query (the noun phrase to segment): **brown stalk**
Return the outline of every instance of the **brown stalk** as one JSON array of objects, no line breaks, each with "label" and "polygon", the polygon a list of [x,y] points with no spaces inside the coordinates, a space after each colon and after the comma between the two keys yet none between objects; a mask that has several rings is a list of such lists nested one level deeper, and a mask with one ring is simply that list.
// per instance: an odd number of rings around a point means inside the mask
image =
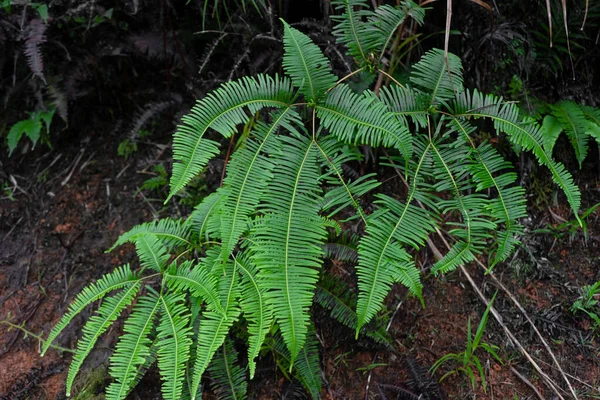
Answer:
[{"label": "brown stalk", "polygon": [[585,10],[584,17],[581,28],[579,29],[583,31],[584,28],[587,20],[589,5],[589,0],[586,0],[585,3]]},{"label": "brown stalk", "polygon": [[553,46],[553,40],[552,21],[552,16],[550,0],[546,0],[547,15],[548,17],[550,42],[549,47],[552,48]]}]

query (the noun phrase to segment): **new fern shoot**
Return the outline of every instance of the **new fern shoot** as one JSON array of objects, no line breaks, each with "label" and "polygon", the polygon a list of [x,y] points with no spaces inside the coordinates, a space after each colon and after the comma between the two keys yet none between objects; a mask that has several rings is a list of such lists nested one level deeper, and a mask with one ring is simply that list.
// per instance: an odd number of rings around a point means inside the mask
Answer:
[{"label": "new fern shoot", "polygon": [[[85,288],[50,334],[43,353],[77,313],[101,298],[102,305],[84,326],[67,378],[67,394],[85,359],[101,334],[136,300],[110,362],[111,383],[107,390],[107,399],[124,399],[149,366],[156,362],[162,378],[162,393],[165,399],[200,398],[205,374],[210,374],[221,398],[245,398],[247,376],[254,377],[257,359],[263,351],[272,351],[286,376],[295,376],[315,399],[321,393],[318,348],[310,312],[315,298],[346,326],[375,338],[383,337],[369,328],[393,285],[400,282],[416,297],[422,298],[421,272],[412,255],[425,245],[427,237],[439,227],[447,231],[455,245],[433,268],[434,274],[449,272],[486,251],[491,267],[512,254],[522,230],[518,220],[526,215],[524,190],[515,184],[516,174],[490,143],[479,142],[474,135],[477,119],[491,120],[497,133],[503,133],[548,168],[577,216],[580,194],[567,170],[552,158],[543,141],[541,127],[534,121],[521,117],[516,104],[463,88],[460,58],[436,49],[427,52],[413,68],[408,83],[383,87],[378,97],[369,89],[358,95],[330,69],[328,60],[309,37],[284,22],[284,77],[259,75],[228,82],[198,101],[174,134],[174,161],[168,200],[177,194],[221,152],[219,136],[227,140],[252,118],[258,115],[249,135],[231,156],[222,187],[203,199],[186,220],[164,219],[139,225],[120,237],[113,248],[128,242],[134,243],[140,260],[138,268],[125,265]],[[397,28],[409,17],[422,22],[424,10],[411,1],[370,11],[365,0],[333,1],[341,12],[335,33],[362,70],[376,74],[383,68],[381,60]],[[356,270],[358,293],[354,301],[345,302],[324,280],[319,284],[328,235],[343,231],[348,219],[359,225]],[[408,193],[377,193],[380,182],[377,175],[347,176],[344,165],[363,159],[359,146],[383,147],[408,181]],[[377,210],[367,213],[360,196],[372,192]],[[245,349],[236,344],[234,332],[245,332]]]}]

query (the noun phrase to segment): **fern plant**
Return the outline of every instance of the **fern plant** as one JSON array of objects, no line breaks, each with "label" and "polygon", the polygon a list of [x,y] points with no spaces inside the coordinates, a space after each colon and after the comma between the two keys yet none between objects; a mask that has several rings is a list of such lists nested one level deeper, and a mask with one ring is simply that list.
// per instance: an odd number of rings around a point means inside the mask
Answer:
[{"label": "fern plant", "polygon": [[550,113],[544,117],[542,126],[544,130],[544,145],[547,151],[551,153],[558,137],[564,131],[573,147],[580,169],[589,149],[589,142],[592,137],[600,146],[600,109],[588,106],[581,105],[569,100],[564,100],[552,105],[549,105]]},{"label": "fern plant", "polygon": [[[400,283],[422,300],[421,272],[412,258],[436,228],[446,228],[455,245],[433,268],[434,273],[446,273],[488,251],[491,267],[510,256],[522,230],[518,220],[526,214],[524,193],[509,165],[490,144],[477,140],[475,120],[485,119],[549,168],[577,216],[580,194],[567,170],[553,159],[544,145],[542,129],[533,119],[521,117],[515,104],[463,88],[461,62],[457,57],[434,48],[414,66],[408,83],[384,87],[378,97],[370,89],[358,94],[332,72],[327,59],[309,37],[284,22],[284,77],[260,75],[226,83],[196,103],[174,135],[174,161],[168,200],[186,187],[221,150],[213,132],[229,140],[243,124],[253,128],[231,157],[222,186],[204,199],[186,220],[165,219],[137,226],[120,237],[113,248],[130,241],[135,244],[141,262],[138,271],[124,265],[83,290],[51,333],[43,353],[74,316],[94,301],[105,300],[85,326],[67,378],[67,393],[84,360],[100,336],[137,297],[111,361],[112,384],[107,388],[108,399],[123,399],[150,364],[157,362],[163,381],[162,392],[165,399],[199,398],[203,376],[207,370],[225,398],[243,398],[245,371],[235,362],[236,352],[231,343],[233,329],[247,343],[244,362],[252,379],[260,352],[270,351],[286,376],[291,371],[315,399],[320,394],[318,349],[310,310],[315,299],[345,326],[378,339],[385,336],[370,328],[393,284]],[[365,0],[334,1],[343,12],[335,34],[364,72],[381,73],[383,56],[397,27],[409,17],[421,22],[424,11],[409,0],[396,7],[381,6],[376,12],[369,11]],[[326,278],[319,279],[327,249],[327,235],[340,233],[350,221],[360,227],[356,259],[357,297],[342,295]],[[408,191],[375,193],[375,212],[366,212],[360,197],[381,187],[375,174],[360,176],[345,173],[347,166],[363,159],[359,146],[384,147],[391,157],[385,159],[407,180]]]}]

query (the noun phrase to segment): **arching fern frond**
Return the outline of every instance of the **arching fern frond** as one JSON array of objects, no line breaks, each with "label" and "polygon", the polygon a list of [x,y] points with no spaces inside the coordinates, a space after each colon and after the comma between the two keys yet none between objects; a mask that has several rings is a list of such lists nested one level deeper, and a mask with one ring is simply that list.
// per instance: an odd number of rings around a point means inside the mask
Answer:
[{"label": "arching fern frond", "polygon": [[111,297],[105,298],[97,312],[87,321],[82,330],[82,335],[77,344],[77,348],[70,365],[66,381],[66,388],[67,396],[70,395],[73,382],[87,356],[94,346],[97,340],[104,332],[118,317],[124,308],[128,306],[134,299],[140,287],[140,283],[137,281],[128,287],[123,288],[121,292]]},{"label": "arching fern frond", "polygon": [[320,399],[321,388],[322,384],[321,379],[321,372],[319,360],[318,346],[318,342],[315,335],[314,327],[311,323],[307,331],[306,343],[297,358],[293,362],[285,342],[280,336],[274,338],[271,342],[271,347],[277,355],[279,365],[283,370],[288,369],[293,372],[294,377],[300,382],[313,399]]},{"label": "arching fern frond", "polygon": [[420,297],[421,293],[421,284],[419,280],[419,273],[403,246],[419,247],[426,239],[429,232],[434,229],[435,224],[428,213],[421,209],[410,204],[415,198],[422,168],[428,156],[429,146],[420,150],[419,160],[412,175],[411,191],[403,204],[387,196],[379,195],[379,205],[385,211],[370,217],[366,232],[359,244],[359,263],[357,267],[359,294],[357,306],[357,335],[364,324],[368,323],[380,308],[392,284],[398,281],[407,286],[412,293]]},{"label": "arching fern frond", "polygon": [[158,365],[163,382],[161,389],[164,398],[170,400],[178,400],[181,398],[186,369],[186,364],[190,356],[191,336],[191,329],[189,325],[189,315],[188,308],[184,305],[185,297],[180,293],[168,293],[160,296],[161,303],[161,315],[159,324],[157,328]]},{"label": "arching fern frond", "polygon": [[343,11],[341,15],[334,15],[330,18],[337,23],[332,33],[336,36],[338,42],[347,46],[349,55],[353,57],[361,67],[370,62],[370,54],[373,49],[368,47],[364,40],[366,25],[363,18],[374,13],[368,9],[367,0],[333,0],[331,4],[338,10]]},{"label": "arching fern frond", "polygon": [[218,279],[210,270],[207,266],[201,263],[196,265],[191,261],[186,261],[177,267],[176,273],[169,273],[165,274],[165,281],[169,284],[172,289],[183,290],[188,290],[194,296],[200,298],[206,302],[211,309],[215,310],[224,315],[225,311],[222,306],[217,289]]},{"label": "arching fern frond", "polygon": [[177,246],[185,246],[191,244],[189,240],[190,233],[187,225],[181,220],[173,220],[169,218],[165,218],[156,221],[144,223],[136,226],[129,231],[121,235],[112,247],[105,252],[112,252],[115,248],[128,242],[134,243],[141,237],[147,235],[152,235],[159,239],[163,244],[169,248]]},{"label": "arching fern frond", "polygon": [[234,131],[236,126],[243,123],[247,120],[247,111],[253,114],[265,107],[285,108],[290,105],[294,94],[289,80],[259,75],[255,78],[245,77],[239,80],[226,83],[200,100],[182,120],[183,124],[179,126],[174,136],[173,151],[174,162],[171,180],[171,189],[167,201],[175,194],[185,187],[192,178],[202,170],[209,160],[218,153],[218,143],[204,137],[209,128],[215,130],[225,137],[229,137]]},{"label": "arching fern frond", "polygon": [[589,139],[588,134],[589,122],[582,110],[577,104],[571,101],[562,101],[550,106],[553,116],[559,121],[568,137],[575,151],[576,157],[581,169],[583,161],[587,157]]},{"label": "arching fern frond", "polygon": [[160,240],[154,234],[144,234],[146,235],[141,235],[135,240],[137,253],[140,259],[140,263],[144,268],[148,268],[158,272],[163,271],[170,257]]},{"label": "arching fern frond", "polygon": [[465,138],[459,136],[453,143],[445,144],[439,144],[431,142],[431,146],[434,162],[437,184],[433,186],[436,191],[450,191],[453,197],[439,201],[439,208],[444,213],[459,211],[463,221],[450,224],[455,227],[449,232],[459,239],[447,254],[433,266],[432,273],[440,272],[445,273],[456,269],[460,264],[464,264],[473,260],[476,254],[480,253],[485,246],[490,232],[496,228],[495,224],[487,219],[485,211],[489,203],[487,197],[481,194],[473,193],[468,193],[471,185],[464,163],[470,158],[469,149],[466,145]]},{"label": "arching fern frond", "polygon": [[542,131],[537,122],[530,118],[522,118],[516,105],[512,103],[506,103],[492,95],[485,96],[475,90],[471,93],[466,91],[458,97],[454,105],[454,117],[488,118],[492,120],[497,131],[506,133],[509,139],[523,148],[532,152],[540,164],[546,166],[550,171],[555,182],[563,191],[577,219],[579,220],[578,211],[580,207],[580,192],[571,175],[563,165],[553,160],[550,154],[545,150]]},{"label": "arching fern frond", "polygon": [[283,152],[284,156],[277,160],[278,166],[277,173],[268,188],[270,196],[264,200],[263,215],[255,229],[253,260],[258,267],[265,286],[269,289],[267,299],[294,361],[304,343],[309,319],[309,309],[312,303],[313,291],[319,274],[316,269],[320,267],[322,250],[320,246],[326,235],[319,214],[319,171],[317,167],[317,151],[312,139],[286,137]]},{"label": "arching fern frond", "polygon": [[201,241],[204,235],[209,236],[214,234],[218,236],[218,229],[209,229],[214,227],[209,222],[211,217],[216,218],[215,215],[219,208],[219,204],[223,197],[222,191],[216,191],[203,198],[202,202],[196,206],[185,223],[198,237]]},{"label": "arching fern frond", "polygon": [[428,115],[429,99],[427,95],[408,86],[404,87],[394,85],[389,87],[383,86],[380,92],[380,99],[400,120],[403,125],[408,126],[408,118],[418,127],[425,128],[428,124]]},{"label": "arching fern frond", "polygon": [[118,400],[125,399],[130,390],[136,378],[139,367],[145,364],[146,360],[151,354],[150,349],[152,342],[149,337],[150,332],[154,324],[154,321],[162,303],[157,293],[151,292],[152,293],[140,297],[131,314],[125,324],[123,330],[124,334],[121,337],[110,360],[110,373],[114,380],[108,387],[106,391],[107,400]]},{"label": "arching fern frond", "polygon": [[305,97],[310,102],[316,103],[320,101],[325,92],[332,87],[336,83],[337,79],[331,72],[327,58],[323,55],[318,46],[314,44],[310,38],[283,21],[284,27],[284,46],[283,67],[286,73],[291,77],[294,84]]},{"label": "arching fern frond", "polygon": [[126,264],[105,275],[96,282],[85,287],[75,298],[73,302],[69,307],[68,311],[55,326],[50,333],[47,339],[43,344],[41,351],[42,357],[54,341],[74,317],[82,311],[85,307],[93,302],[102,298],[107,294],[115,290],[122,288],[130,288],[137,284],[139,278],[135,273],[131,271],[130,266]]},{"label": "arching fern frond", "polygon": [[458,57],[452,53],[448,53],[448,58],[444,58],[444,51],[440,49],[433,49],[424,54],[419,62],[414,65],[410,77],[410,81],[424,92],[430,99],[428,103],[431,105],[444,104],[447,100],[452,99],[463,91],[462,63]]},{"label": "arching fern frond", "polygon": [[399,7],[395,7],[384,4],[377,7],[373,15],[369,17],[369,22],[365,30],[363,40],[368,48],[379,53],[379,60],[387,50],[398,28],[409,18],[413,18],[419,25],[423,24],[425,14],[425,10],[411,0],[404,0]]},{"label": "arching fern frond", "polygon": [[248,218],[254,212],[262,197],[273,175],[272,171],[275,166],[271,158],[266,156],[267,154],[274,155],[280,152],[281,143],[275,134],[279,127],[290,122],[300,123],[297,113],[288,108],[276,113],[272,117],[273,121],[269,124],[258,122],[253,132],[254,138],[246,141],[244,146],[236,151],[228,167],[228,175],[224,182],[223,202],[221,203],[220,224],[222,243],[222,252],[221,257],[223,261],[227,259],[236,245],[240,236],[248,227]]},{"label": "arching fern frond", "polygon": [[213,359],[208,369],[210,376],[213,380],[212,385],[213,390],[220,400],[241,400],[246,398],[247,394],[247,384],[245,371],[237,364],[237,352],[229,339],[225,341]]},{"label": "arching fern frond", "polygon": [[[331,316],[339,322],[354,331],[357,329],[357,316],[354,310],[356,306],[356,295],[344,282],[330,275],[324,274],[319,283],[315,292],[315,302],[329,311]],[[361,333],[380,343],[390,346],[390,338],[384,328],[378,327],[375,330],[371,329],[362,328]]]},{"label": "arching fern frond", "polygon": [[221,276],[219,282],[219,293],[221,300],[222,307],[225,311],[225,314],[220,313],[210,310],[203,313],[199,324],[195,357],[190,390],[192,396],[192,400],[196,399],[196,394],[200,385],[201,378],[208,367],[215,353],[222,345],[232,325],[238,318],[240,311],[236,301],[239,296],[238,277],[236,266],[233,262],[227,262],[225,275]]},{"label": "arching fern frond", "polygon": [[258,273],[256,266],[249,260],[247,256],[242,255],[235,259],[236,265],[242,276],[240,283],[240,304],[244,317],[248,322],[248,362],[250,373],[250,378],[253,379],[256,369],[256,362],[255,360],[259,353],[273,322],[273,314],[271,308],[267,306],[266,299],[266,288],[258,281],[261,277]]},{"label": "arching fern frond", "polygon": [[375,96],[369,90],[360,95],[355,94],[348,85],[340,84],[330,92],[324,103],[316,105],[316,109],[322,125],[333,135],[343,142],[351,144],[366,144],[374,147],[381,146],[398,148],[404,157],[408,158],[412,155],[411,144],[411,137],[408,130],[394,114],[388,111],[386,106]]},{"label": "arching fern frond", "polygon": [[294,366],[297,370],[297,375],[301,383],[310,394],[313,399],[320,399],[322,385],[321,372],[319,357],[319,343],[316,337],[314,326],[311,325],[307,333],[306,341],[295,362]]}]

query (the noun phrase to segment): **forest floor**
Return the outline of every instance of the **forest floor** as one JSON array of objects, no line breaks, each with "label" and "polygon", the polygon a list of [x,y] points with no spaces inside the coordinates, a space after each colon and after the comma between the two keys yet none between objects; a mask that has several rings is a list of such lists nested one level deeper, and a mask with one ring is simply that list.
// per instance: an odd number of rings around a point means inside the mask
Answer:
[{"label": "forest floor", "polygon": [[[105,253],[119,235],[139,223],[161,216],[179,214],[176,204],[164,209],[157,193],[137,191],[148,176],[148,167],[171,154],[159,145],[148,145],[127,160],[118,156],[115,141],[97,136],[78,143],[63,144],[52,151],[6,157],[3,151],[1,172],[11,184],[3,189],[0,208],[0,399],[65,399],[64,384],[71,353],[52,349],[42,359],[39,354],[40,341],[18,329],[9,329],[12,323],[44,338],[82,287],[122,264],[135,261],[133,247],[123,247],[110,254]],[[402,288],[396,287],[387,299],[392,321],[389,327],[394,349],[383,348],[365,339],[354,341],[354,333],[324,315],[323,310],[316,310],[317,334],[321,342],[321,363],[324,380],[322,397],[328,399],[389,399],[434,398],[432,382],[425,374],[436,360],[448,353],[465,351],[467,336],[467,321],[470,317],[475,331],[485,307],[464,275],[458,271],[442,278],[428,277],[424,283],[425,309]],[[533,210],[527,223],[523,244],[513,259],[494,268],[494,276],[508,288],[540,331],[581,399],[600,397],[600,346],[591,320],[584,315],[573,315],[568,309],[579,296],[578,288],[600,280],[600,214],[596,211],[587,218],[587,237],[579,230],[536,233],[538,229],[551,229],[569,218],[569,211],[564,205]],[[442,397],[450,399],[513,399],[558,398],[521,354],[499,325],[491,316],[483,340],[500,347],[501,364],[484,352],[477,353],[483,365],[487,383],[485,393],[478,376],[474,390],[465,374],[452,375],[441,383]],[[564,398],[570,398],[565,382],[536,333],[506,293],[477,264],[466,267],[476,286],[489,298],[498,290],[494,305],[506,326],[556,385],[562,388]],[[108,381],[107,362],[121,327],[118,323],[102,336],[96,349],[88,359],[77,383],[74,399],[96,399]],[[265,359],[249,389],[250,398],[292,398],[298,387],[285,381]],[[151,370],[130,398],[137,399],[160,398],[157,373]],[[82,325],[94,311],[89,309],[74,320],[58,340],[57,345],[72,349]],[[596,173],[588,173],[582,192],[584,210],[600,201],[600,184]],[[455,366],[448,364],[442,366],[436,375],[437,379]],[[421,257],[423,268],[431,264],[431,256]]]}]

